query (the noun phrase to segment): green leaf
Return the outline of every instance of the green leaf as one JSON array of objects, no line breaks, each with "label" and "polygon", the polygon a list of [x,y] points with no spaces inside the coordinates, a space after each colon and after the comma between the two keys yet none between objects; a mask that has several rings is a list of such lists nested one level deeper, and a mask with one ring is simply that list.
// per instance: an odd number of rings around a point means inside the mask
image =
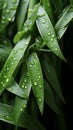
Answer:
[{"label": "green leaf", "polygon": [[73,0],[70,0],[71,5],[73,8]]},{"label": "green leaf", "polygon": [[30,16],[31,17],[28,17],[23,26],[22,31],[18,32],[15,36],[14,39],[14,43],[18,42],[20,40],[24,33],[28,32],[30,30],[31,32],[31,29],[36,20],[37,13],[39,6],[39,4],[37,4],[34,8]]},{"label": "green leaf", "polygon": [[72,6],[67,6],[63,11],[60,18],[59,19],[54,28],[55,28],[55,29],[58,39],[61,39],[67,29],[69,24],[71,21],[73,17],[73,8],[70,7]]},{"label": "green leaf", "polygon": [[26,15],[29,2],[29,0],[21,0],[19,4],[19,8],[17,9],[19,9],[17,15],[17,24],[18,30],[19,32],[22,28],[25,18]]},{"label": "green leaf", "polygon": [[32,89],[35,97],[37,101],[37,103],[41,113],[43,112],[44,98],[44,88],[43,77],[41,68],[39,60],[37,55],[34,51],[32,54],[31,53],[28,59],[28,71],[30,75],[32,85]]},{"label": "green leaf", "polygon": [[10,54],[5,64],[4,65],[4,66],[0,74],[0,96],[4,90],[9,82],[11,78],[11,77],[15,70],[17,66],[24,54],[24,53],[26,50],[28,46],[30,40],[30,36],[26,37],[20,40],[13,49]]},{"label": "green leaf", "polygon": [[19,3],[19,0],[5,0],[3,8],[2,16],[0,26],[1,24],[0,31],[1,31],[7,26],[9,22],[13,21],[15,18],[16,11]]},{"label": "green leaf", "polygon": [[45,81],[45,89],[44,87],[45,95],[45,101],[47,104],[54,112],[59,113],[55,100],[55,98],[52,90],[49,84]]},{"label": "green leaf", "polygon": [[42,65],[44,72],[46,76],[46,77],[51,85],[51,86],[61,100],[64,102],[64,100],[62,92],[58,78],[56,73],[53,61],[53,57],[51,55],[45,56],[47,55],[43,55]]},{"label": "green leaf", "polygon": [[27,67],[25,62],[23,65],[22,71],[23,71],[20,81],[19,85],[21,89],[22,88],[24,96],[24,99],[20,98],[21,97],[16,97],[15,102],[14,112],[15,114],[15,119],[18,125],[18,121],[22,112],[25,111],[27,104],[27,103],[31,89],[31,82],[29,74],[27,70]]},{"label": "green leaf", "polygon": [[0,10],[3,8],[4,2],[6,0],[0,0]]},{"label": "green leaf", "polygon": [[45,8],[45,10],[50,18],[51,22],[54,23],[53,12],[51,0],[41,0],[44,8]]},{"label": "green leaf", "polygon": [[62,10],[62,5],[63,7],[62,3],[63,4],[62,0],[57,0],[59,1],[55,0],[52,0],[53,3],[58,13],[60,13]]},{"label": "green leaf", "polygon": [[8,85],[7,86],[6,90],[20,97],[25,98],[25,96],[22,90],[16,82],[12,76],[11,79]]},{"label": "green leaf", "polygon": [[[45,130],[45,129],[36,119],[31,116],[27,114],[22,114],[21,118],[19,120],[18,126],[21,127],[31,130],[35,130],[33,129],[38,130]],[[1,120],[8,123],[15,125],[16,125],[14,111],[14,107],[12,107],[12,106],[0,103],[0,120]]]},{"label": "green leaf", "polygon": [[42,37],[42,38],[47,46],[49,47],[52,52],[53,52],[59,57],[64,60],[65,60],[65,59],[62,53],[58,44],[54,29],[50,20],[47,14],[46,13],[46,12],[42,6],[40,6],[37,16],[37,18],[36,23],[39,31]]}]

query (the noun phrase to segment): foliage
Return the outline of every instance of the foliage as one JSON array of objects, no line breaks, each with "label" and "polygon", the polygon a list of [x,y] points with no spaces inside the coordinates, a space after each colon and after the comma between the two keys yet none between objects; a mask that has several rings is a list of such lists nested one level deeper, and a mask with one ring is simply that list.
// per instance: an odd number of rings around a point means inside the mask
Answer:
[{"label": "foliage", "polygon": [[[69,25],[72,20],[73,16],[73,0],[68,1],[68,0],[65,1],[65,3],[61,0],[26,0],[0,0],[0,120],[9,123],[5,125],[7,130],[9,124],[13,125],[16,127],[13,129],[18,129],[22,127],[23,128],[29,130],[45,130],[45,128],[41,122],[39,118],[39,112],[41,117],[42,116],[43,116],[46,103],[52,110],[52,113],[56,113],[58,115],[62,114],[62,119],[64,119],[63,115],[60,105],[65,102],[63,95],[61,86],[60,81],[60,75],[59,74],[61,70],[60,65],[61,67],[61,61],[67,62],[67,61],[63,54],[63,47],[62,49],[64,34],[66,32]],[[65,125],[61,123],[62,125],[64,130],[66,129]],[[1,130],[4,129],[1,127],[3,127],[1,123],[0,124]]]}]

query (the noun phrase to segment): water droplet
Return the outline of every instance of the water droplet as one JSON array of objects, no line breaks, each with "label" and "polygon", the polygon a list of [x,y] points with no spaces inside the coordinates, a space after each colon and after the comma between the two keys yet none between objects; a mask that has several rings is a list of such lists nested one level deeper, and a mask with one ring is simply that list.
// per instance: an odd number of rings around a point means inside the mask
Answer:
[{"label": "water droplet", "polygon": [[43,19],[42,24],[45,24],[46,23],[46,19]]},{"label": "water droplet", "polygon": [[4,20],[1,21],[3,25],[5,22]]},{"label": "water droplet", "polygon": [[24,83],[27,83],[27,80],[25,78]]},{"label": "water droplet", "polygon": [[14,62],[16,60],[15,56],[14,58]]},{"label": "water droplet", "polygon": [[2,16],[2,19],[5,20],[5,18],[6,17]]},{"label": "water droplet", "polygon": [[39,80],[41,78],[40,74],[39,76]]},{"label": "water droplet", "polygon": [[9,20],[7,21],[11,21],[11,18],[10,17],[6,18]]},{"label": "water droplet", "polygon": [[23,88],[24,88],[24,85],[20,86]]},{"label": "water droplet", "polygon": [[23,86],[25,87],[26,90],[27,88],[27,86]]},{"label": "water droplet", "polygon": [[9,70],[9,68],[6,69]]},{"label": "water droplet", "polygon": [[1,82],[1,85],[3,85],[3,82]]},{"label": "water droplet", "polygon": [[7,78],[6,81],[7,82],[10,80]]},{"label": "water droplet", "polygon": [[29,42],[28,41],[24,44],[28,45]]},{"label": "water droplet", "polygon": [[55,36],[56,35],[52,35],[53,39]]},{"label": "water droplet", "polygon": [[3,7],[4,8],[8,7],[7,6],[6,2]]},{"label": "water droplet", "polygon": [[49,27],[50,26],[46,26],[47,30]]},{"label": "water droplet", "polygon": [[11,7],[12,10],[16,10],[17,8],[17,6],[15,6]]},{"label": "water droplet", "polygon": [[33,23],[31,22],[28,24],[31,25]]},{"label": "water droplet", "polygon": [[55,48],[55,52],[56,51],[59,49]]},{"label": "water droplet", "polygon": [[10,64],[13,65],[13,62]]},{"label": "water droplet", "polygon": [[37,86],[37,82],[34,82],[34,85]]},{"label": "water droplet", "polygon": [[52,35],[50,34],[52,33],[48,32],[48,36]]},{"label": "water droplet", "polygon": [[31,61],[31,64],[34,65],[36,63],[33,61]]},{"label": "water droplet", "polygon": [[39,87],[40,88],[42,88],[41,84]]},{"label": "water droplet", "polygon": [[51,38],[51,42],[55,39]]},{"label": "water droplet", "polygon": [[10,13],[10,10],[6,10],[7,13]]},{"label": "water droplet", "polygon": [[4,75],[4,78],[6,78],[6,75]]},{"label": "water droplet", "polygon": [[22,112],[23,110],[21,107],[20,111]]},{"label": "water droplet", "polygon": [[42,100],[43,99],[39,98],[39,102],[42,102]]},{"label": "water droplet", "polygon": [[30,68],[32,68],[32,65],[30,63]]},{"label": "water droplet", "polygon": [[26,108],[26,107],[25,103],[23,107]]}]

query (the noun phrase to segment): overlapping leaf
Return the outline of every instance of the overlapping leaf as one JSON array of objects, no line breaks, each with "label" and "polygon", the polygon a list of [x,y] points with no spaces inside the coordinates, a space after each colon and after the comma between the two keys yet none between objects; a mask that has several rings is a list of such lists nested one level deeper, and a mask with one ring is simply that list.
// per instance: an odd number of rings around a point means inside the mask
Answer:
[{"label": "overlapping leaf", "polygon": [[7,26],[9,22],[13,21],[15,18],[16,11],[19,3],[19,0],[5,0],[3,8],[2,16],[0,24],[0,31],[1,31]]},{"label": "overlapping leaf", "polygon": [[63,11],[60,18],[59,19],[55,26],[55,29],[58,39],[61,39],[63,35],[67,29],[69,24],[73,18],[73,8],[71,6],[67,6]]},{"label": "overlapping leaf", "polygon": [[44,98],[44,86],[42,72],[39,60],[37,55],[34,51],[32,54],[31,53],[28,59],[28,71],[30,75],[32,86],[33,92],[35,97],[37,101],[37,103],[42,114],[43,110]]},{"label": "overlapping leaf", "polygon": [[18,31],[20,31],[23,25],[26,14],[29,2],[29,0],[21,0],[19,4],[19,6],[18,10],[19,8],[17,16],[17,21]]},{"label": "overlapping leaf", "polygon": [[11,52],[5,64],[4,65],[4,66],[0,74],[0,94],[3,92],[11,78],[11,77],[15,70],[17,66],[24,54],[24,53],[26,50],[28,46],[30,40],[30,36],[29,36],[27,37],[26,37],[22,39],[17,43],[19,44],[16,44],[16,46],[14,48]]},{"label": "overlapping leaf", "polygon": [[41,35],[43,40],[44,40],[46,45],[49,47],[52,52],[53,52],[59,57],[64,60],[65,60],[65,59],[62,53],[58,44],[54,29],[50,20],[46,12],[42,6],[40,6],[37,16],[37,18],[36,23],[39,31]]},{"label": "overlapping leaf", "polygon": [[[18,126],[24,128],[31,130],[35,130],[33,129],[38,130],[45,130],[45,128],[35,119],[31,116],[27,114],[23,114],[19,120]],[[16,125],[14,111],[14,107],[12,107],[12,106],[0,103],[0,120],[5,121],[3,122],[7,122],[11,124]]]},{"label": "overlapping leaf", "polygon": [[34,8],[30,16],[31,17],[28,17],[23,26],[22,31],[18,32],[15,36],[14,39],[14,43],[18,42],[20,40],[24,33],[25,33],[30,30],[31,32],[31,29],[36,20],[37,13],[39,6],[39,4],[37,4]]},{"label": "overlapping leaf", "polygon": [[64,100],[62,92],[58,78],[56,73],[53,61],[53,59],[51,55],[48,55],[48,58],[45,54],[43,57],[45,58],[42,60],[42,66],[45,74],[49,82],[56,93],[60,99],[64,102]]},{"label": "overlapping leaf", "polygon": [[14,112],[15,114],[15,119],[18,125],[18,121],[22,112],[25,111],[27,104],[27,103],[29,96],[31,88],[31,82],[30,77],[28,73],[26,63],[24,63],[22,70],[23,71],[20,81],[19,85],[21,89],[22,88],[24,96],[24,99],[20,98],[21,97],[16,97],[15,102]]}]

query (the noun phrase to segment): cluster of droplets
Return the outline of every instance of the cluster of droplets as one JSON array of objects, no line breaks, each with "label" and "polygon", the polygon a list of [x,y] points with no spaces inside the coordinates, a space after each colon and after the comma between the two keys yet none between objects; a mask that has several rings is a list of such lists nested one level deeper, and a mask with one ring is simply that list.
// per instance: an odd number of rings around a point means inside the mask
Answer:
[{"label": "cluster of droplets", "polygon": [[[7,5],[6,1],[3,7],[4,10],[3,11],[2,20],[1,21],[3,25],[6,21],[10,21],[8,22],[12,21],[13,22],[15,18],[14,16],[13,18],[13,15],[14,15],[17,8],[17,0],[14,0],[13,2],[13,6],[11,7],[8,6],[10,5]],[[13,10],[15,11],[11,13],[12,10]],[[6,16],[5,17],[5,15],[6,15]],[[12,15],[12,16],[11,16],[11,15]]]},{"label": "cluster of droplets", "polygon": [[14,119],[14,114],[11,110],[10,116],[9,113],[5,112],[7,113],[3,112],[0,114],[0,118],[8,121],[13,121]]}]

